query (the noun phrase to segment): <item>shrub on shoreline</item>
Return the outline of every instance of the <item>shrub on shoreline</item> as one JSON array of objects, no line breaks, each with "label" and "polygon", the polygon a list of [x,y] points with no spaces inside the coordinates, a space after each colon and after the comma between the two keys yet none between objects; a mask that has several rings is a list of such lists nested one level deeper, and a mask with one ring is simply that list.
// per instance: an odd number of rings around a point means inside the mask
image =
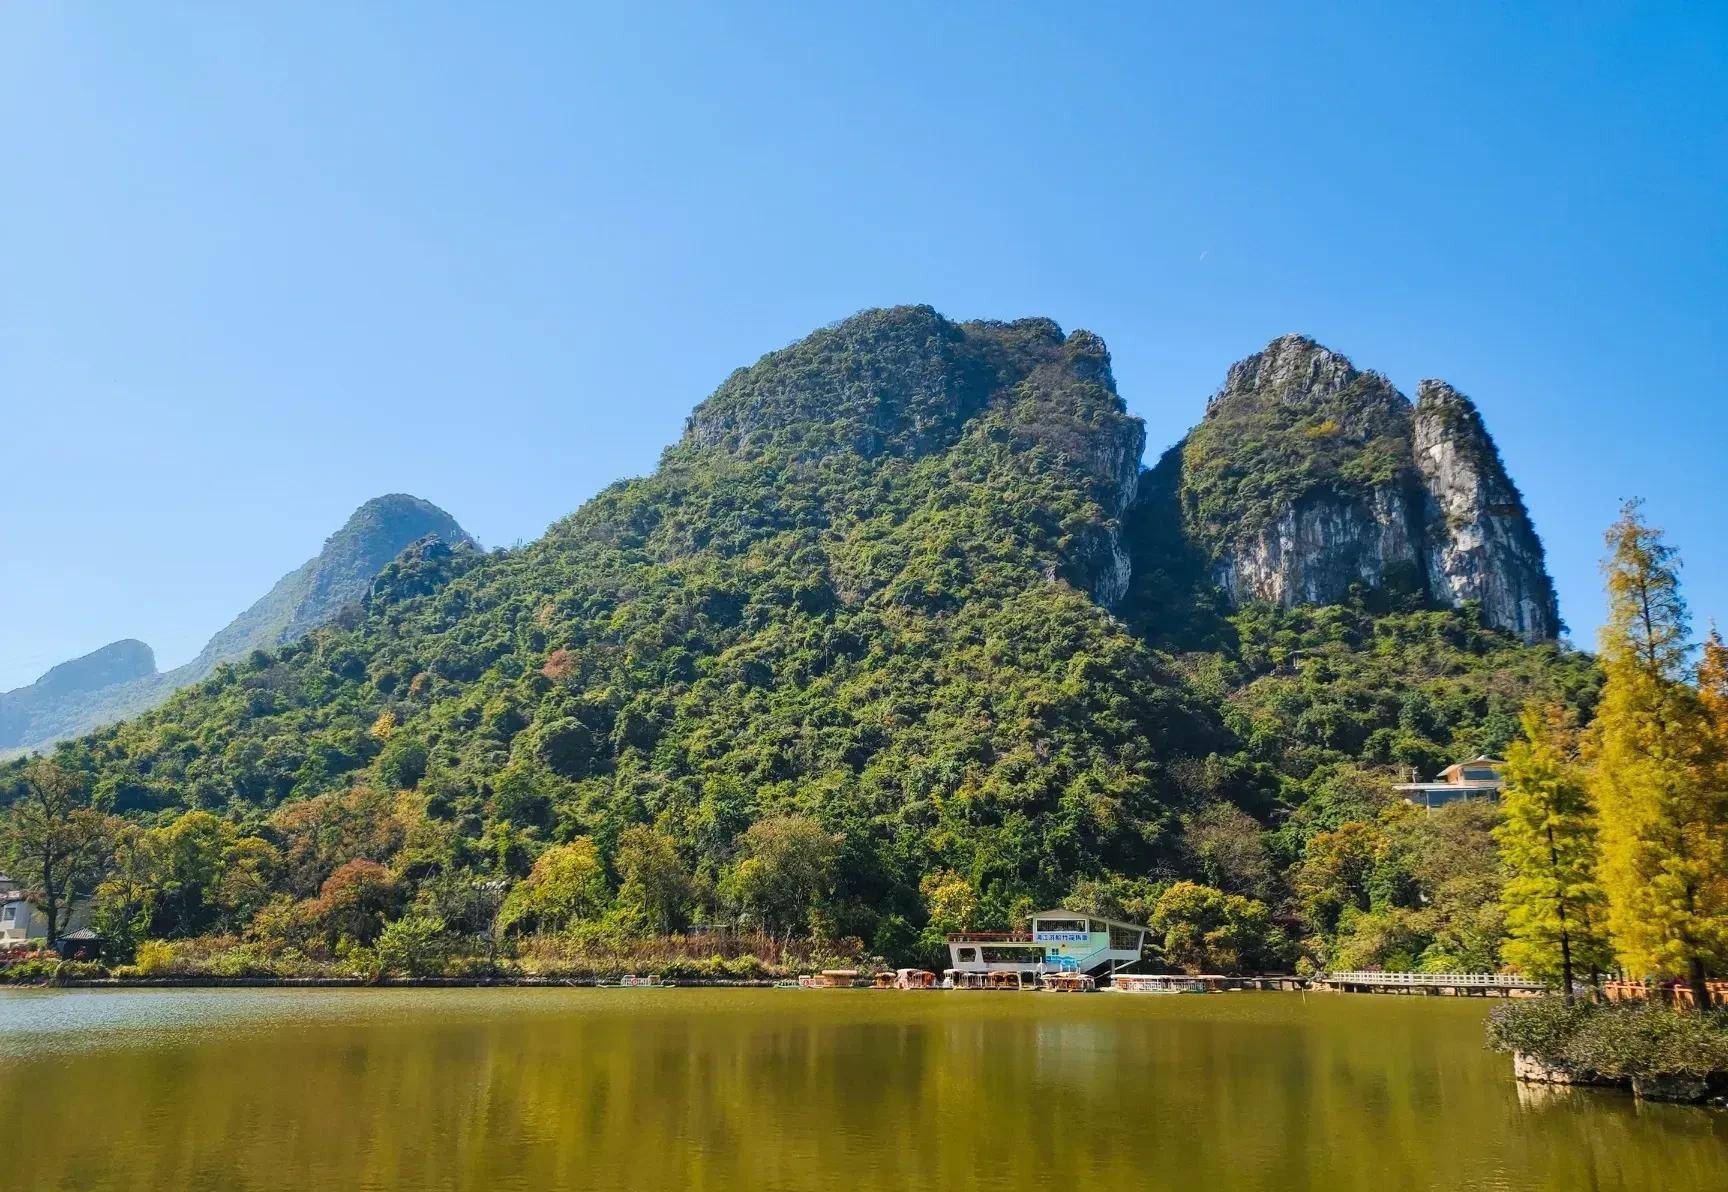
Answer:
[{"label": "shrub on shoreline", "polygon": [[1554,1067],[1611,1080],[1643,1080],[1673,1076],[1703,1079],[1728,1073],[1728,1010],[1680,1012],[1663,1005],[1603,1006],[1547,998],[1509,1003],[1496,1009],[1489,1019],[1489,1043],[1495,1050],[1524,1053]]},{"label": "shrub on shoreline", "polygon": [[297,948],[221,934],[174,940],[145,940],[138,946],[135,963],[112,969],[45,958],[0,969],[0,982],[39,984],[59,979],[89,979],[111,975],[121,982],[163,979],[212,980],[451,978],[590,980],[634,974],[677,980],[738,981],[779,979],[830,967],[866,968],[871,964],[859,940],[785,942],[760,933],[705,936],[669,935],[636,939],[577,932],[535,934],[508,942],[494,957],[479,937],[449,937],[435,920],[411,914],[384,926],[374,947],[343,944],[311,955]]},{"label": "shrub on shoreline", "polygon": [[54,957],[39,957],[0,968],[0,984],[35,985],[50,985],[70,980],[99,979],[109,974],[100,963],[85,961],[64,961]]}]

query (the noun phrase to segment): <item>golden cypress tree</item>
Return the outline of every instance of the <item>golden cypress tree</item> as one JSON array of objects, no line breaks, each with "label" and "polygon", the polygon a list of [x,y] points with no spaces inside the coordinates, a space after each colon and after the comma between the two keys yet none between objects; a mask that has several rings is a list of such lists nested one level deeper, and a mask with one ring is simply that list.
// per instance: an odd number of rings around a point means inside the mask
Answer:
[{"label": "golden cypress tree", "polygon": [[1628,502],[1606,537],[1611,552],[1605,561],[1610,615],[1601,637],[1605,687],[1595,727],[1596,757],[1592,783],[1599,811],[1603,887],[1607,895],[1610,932],[1621,964],[1633,973],[1684,975],[1699,1005],[1707,1004],[1706,976],[1728,962],[1728,798],[1724,788],[1721,744],[1698,691],[1687,682],[1688,616],[1679,588],[1677,554],[1645,520],[1638,502]]},{"label": "golden cypress tree", "polygon": [[1702,657],[1698,669],[1698,690],[1705,711],[1719,744],[1728,743],[1728,646],[1717,629],[1713,625],[1703,645]]},{"label": "golden cypress tree", "polygon": [[1577,735],[1558,708],[1530,707],[1522,715],[1525,738],[1508,747],[1502,808],[1505,817],[1494,833],[1508,875],[1502,894],[1508,937],[1501,951],[1506,962],[1521,971],[1559,982],[1566,998],[1571,1000],[1574,972],[1588,972],[1593,986],[1612,958],[1606,927],[1606,899],[1597,878],[1597,834],[1594,808],[1577,755]]}]

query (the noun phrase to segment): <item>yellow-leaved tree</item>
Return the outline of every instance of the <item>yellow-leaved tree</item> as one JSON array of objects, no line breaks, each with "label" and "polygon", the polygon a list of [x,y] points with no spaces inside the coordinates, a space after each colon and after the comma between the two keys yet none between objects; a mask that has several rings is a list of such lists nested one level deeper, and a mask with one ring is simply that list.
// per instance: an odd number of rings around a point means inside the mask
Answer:
[{"label": "yellow-leaved tree", "polygon": [[1728,744],[1728,648],[1718,630],[1713,626],[1704,643],[1697,676],[1699,695],[1719,745]]},{"label": "yellow-leaved tree", "polygon": [[1605,686],[1594,730],[1595,761],[1592,784],[1599,811],[1602,875],[1615,953],[1629,973],[1684,976],[1698,1005],[1708,1005],[1706,977],[1728,965],[1728,783],[1724,783],[1723,742],[1699,689],[1688,682],[1689,628],[1686,606],[1679,590],[1677,553],[1631,501],[1606,536],[1610,553],[1605,563],[1610,612],[1601,639]]},{"label": "yellow-leaved tree", "polygon": [[1507,876],[1501,895],[1508,937],[1501,951],[1505,961],[1516,969],[1558,983],[1570,1001],[1576,971],[1589,974],[1593,986],[1612,959],[1607,933],[1606,899],[1597,875],[1597,828],[1595,810],[1578,757],[1577,729],[1567,724],[1561,708],[1532,706],[1522,716],[1524,738],[1508,747],[1502,808],[1505,817],[1494,833]]}]

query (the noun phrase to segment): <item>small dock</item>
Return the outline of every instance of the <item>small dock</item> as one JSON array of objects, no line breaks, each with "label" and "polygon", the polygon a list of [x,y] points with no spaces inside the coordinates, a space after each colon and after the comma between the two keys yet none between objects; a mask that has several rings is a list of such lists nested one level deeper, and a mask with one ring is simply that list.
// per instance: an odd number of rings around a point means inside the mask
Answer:
[{"label": "small dock", "polygon": [[1532,978],[1519,974],[1344,971],[1316,974],[1311,987],[1343,992],[1407,994],[1441,996],[1525,997],[1542,995],[1547,992],[1546,986]]}]

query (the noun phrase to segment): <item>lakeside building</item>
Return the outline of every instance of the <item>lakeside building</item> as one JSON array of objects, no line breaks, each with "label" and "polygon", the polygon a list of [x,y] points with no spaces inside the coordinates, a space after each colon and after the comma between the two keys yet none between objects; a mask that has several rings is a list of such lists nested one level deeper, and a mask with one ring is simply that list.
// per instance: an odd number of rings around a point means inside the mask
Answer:
[{"label": "lakeside building", "polygon": [[1017,983],[1032,985],[1045,973],[1070,973],[1095,976],[1138,962],[1149,930],[1146,926],[1058,907],[1033,915],[1029,932],[961,932],[947,935],[951,972],[954,976],[1002,974],[1014,976]]},{"label": "lakeside building", "polygon": [[1474,798],[1497,798],[1505,785],[1503,774],[1504,761],[1493,758],[1481,756],[1465,762],[1456,763],[1443,770],[1434,782],[1409,782],[1396,787],[1408,802],[1422,805],[1430,809],[1461,799]]},{"label": "lakeside building", "polygon": [[[14,947],[22,945],[27,941],[45,939],[49,933],[47,916],[24,896],[18,882],[0,872],[0,947]],[[66,927],[67,934],[84,929],[88,923],[90,907],[88,899],[74,900]]]}]

